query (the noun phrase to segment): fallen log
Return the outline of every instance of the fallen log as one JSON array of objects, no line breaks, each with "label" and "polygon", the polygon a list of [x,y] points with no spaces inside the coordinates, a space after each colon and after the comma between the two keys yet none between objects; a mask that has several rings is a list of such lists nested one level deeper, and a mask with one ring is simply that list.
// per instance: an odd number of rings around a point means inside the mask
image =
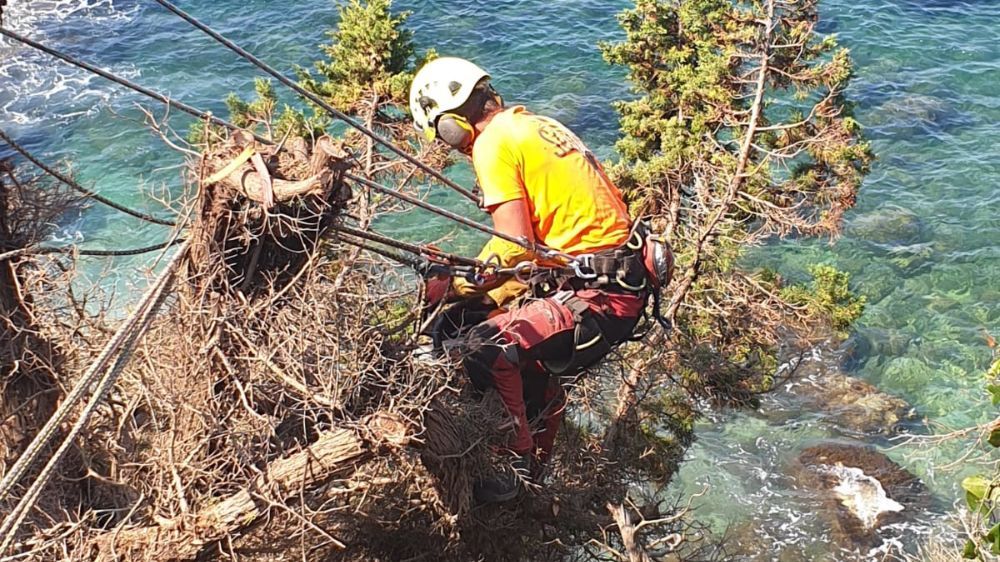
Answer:
[{"label": "fallen log", "polygon": [[340,429],[323,432],[313,444],[290,456],[270,463],[258,477],[244,489],[194,514],[161,521],[154,526],[115,530],[96,537],[91,543],[92,552],[96,548],[96,561],[108,561],[122,559],[173,562],[194,560],[209,546],[252,525],[267,515],[270,503],[263,498],[289,499],[306,490],[324,483],[335,475],[346,476],[371,456],[380,442],[399,447],[408,442],[412,431],[406,423],[390,415],[376,415],[368,418],[361,431]]}]

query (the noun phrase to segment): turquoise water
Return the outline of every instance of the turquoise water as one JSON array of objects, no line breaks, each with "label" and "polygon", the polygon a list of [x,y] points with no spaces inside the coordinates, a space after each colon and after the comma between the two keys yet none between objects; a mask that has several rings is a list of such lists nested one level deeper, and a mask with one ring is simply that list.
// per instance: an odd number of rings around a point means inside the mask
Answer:
[{"label": "turquoise water", "polygon": [[[853,337],[854,351],[845,364],[851,373],[908,400],[931,422],[952,428],[987,419],[995,412],[983,395],[982,375],[991,360],[984,333],[1000,336],[1000,166],[1000,41],[1000,2],[941,0],[826,1],[822,31],[836,33],[858,62],[851,93],[879,157],[839,242],[779,243],[755,257],[796,280],[809,263],[827,260],[852,273],[856,289],[869,297],[869,306]],[[487,66],[506,97],[564,121],[605,158],[612,157],[618,122],[608,102],[629,95],[621,70],[605,66],[594,44],[621,38],[614,16],[627,2],[587,0],[462,2],[396,2],[398,8],[412,10],[411,24],[419,47],[471,58]],[[181,193],[180,158],[143,127],[136,102],[152,107],[146,100],[3,40],[0,44],[0,126],[49,160],[70,159],[83,182],[125,204],[169,217],[152,193]],[[770,401],[765,412],[722,413],[703,425],[674,491],[679,495],[711,487],[699,502],[698,514],[722,528],[760,521],[761,558],[807,559],[831,550],[812,501],[780,469],[803,445],[825,438],[861,440],[818,413],[802,409],[793,401]],[[221,100],[229,91],[247,92],[256,73],[251,67],[151,2],[11,0],[7,24],[200,108],[225,115]],[[337,16],[329,1],[198,0],[181,5],[283,70],[310,63]],[[162,241],[167,231],[96,206],[62,224],[59,237],[93,247],[132,247]],[[966,443],[958,443],[927,453],[909,445],[888,450],[889,456],[920,475],[942,501],[950,504],[963,471],[938,471],[933,466],[958,458]],[[139,279],[147,258],[87,261],[87,271],[127,293]],[[414,238],[443,236],[454,229],[415,212],[389,226]],[[928,533],[943,533],[942,524],[930,518],[903,535],[909,546]],[[475,214],[445,189],[432,192],[431,199]],[[170,122],[183,134],[189,121],[176,115]]]}]

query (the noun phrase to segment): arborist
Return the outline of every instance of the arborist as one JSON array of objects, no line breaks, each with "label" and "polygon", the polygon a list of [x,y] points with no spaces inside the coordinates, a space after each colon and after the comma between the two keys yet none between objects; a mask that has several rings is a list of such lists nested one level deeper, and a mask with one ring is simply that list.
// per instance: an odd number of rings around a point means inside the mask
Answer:
[{"label": "arborist", "polygon": [[[428,306],[456,300],[465,317],[481,321],[468,331],[463,346],[463,367],[474,386],[481,391],[495,387],[514,422],[513,435],[508,444],[514,466],[523,474],[476,482],[474,493],[480,502],[501,502],[517,497],[524,476],[539,478],[540,470],[551,453],[566,401],[559,377],[576,374],[597,363],[616,345],[631,337],[645,308],[651,289],[668,280],[673,261],[665,244],[654,244],[643,223],[633,224],[621,194],[583,142],[559,121],[532,113],[520,105],[506,107],[484,70],[470,61],[443,56],[428,63],[418,71],[411,86],[409,103],[415,126],[431,140],[437,139],[471,157],[481,194],[481,206],[490,214],[496,231],[523,242],[518,244],[494,235],[477,258],[500,269],[517,269],[518,276],[501,276],[478,283],[461,276],[429,278],[426,289]],[[528,419],[540,418],[544,424],[534,435]],[[532,250],[540,246],[553,251],[547,257]],[[571,257],[572,263],[550,257],[554,254]],[[445,315],[454,322],[456,314]]]}]

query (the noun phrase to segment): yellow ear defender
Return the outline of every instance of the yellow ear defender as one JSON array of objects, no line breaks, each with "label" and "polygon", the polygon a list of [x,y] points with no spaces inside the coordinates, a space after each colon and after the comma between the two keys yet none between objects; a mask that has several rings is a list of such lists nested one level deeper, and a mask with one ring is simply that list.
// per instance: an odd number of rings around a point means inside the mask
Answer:
[{"label": "yellow ear defender", "polygon": [[475,137],[476,132],[474,127],[464,116],[454,113],[443,113],[437,120],[436,127],[438,136],[447,144],[459,150],[465,150],[471,145]]}]

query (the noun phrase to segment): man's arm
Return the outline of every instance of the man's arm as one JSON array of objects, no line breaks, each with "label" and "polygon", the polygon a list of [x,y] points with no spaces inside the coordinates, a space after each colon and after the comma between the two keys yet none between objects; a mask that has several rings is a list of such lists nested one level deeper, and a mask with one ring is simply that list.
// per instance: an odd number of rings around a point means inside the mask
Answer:
[{"label": "man's arm", "polygon": [[[497,204],[489,209],[495,230],[508,236],[526,241],[530,246],[535,240],[527,203],[525,199],[520,198]],[[452,285],[456,295],[466,298],[488,293],[491,299],[502,305],[522,292],[526,286],[512,279],[500,279],[481,285],[475,285],[461,278],[455,278]],[[478,255],[478,260],[487,261],[503,267],[511,267],[523,261],[532,260],[534,256],[531,251],[522,246],[495,236],[493,236]]]},{"label": "man's arm", "polygon": [[497,204],[490,212],[495,230],[507,235],[527,241],[529,245],[534,243],[535,239],[527,203],[525,199],[521,198]]}]

